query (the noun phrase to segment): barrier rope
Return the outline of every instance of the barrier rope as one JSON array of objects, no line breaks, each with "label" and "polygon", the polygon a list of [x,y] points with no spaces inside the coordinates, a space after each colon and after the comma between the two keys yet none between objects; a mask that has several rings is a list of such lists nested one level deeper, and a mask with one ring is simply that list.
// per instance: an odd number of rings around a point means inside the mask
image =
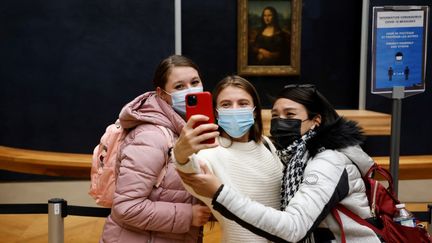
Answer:
[{"label": "barrier rope", "polygon": [[[48,203],[42,203],[40,204],[0,204],[0,214],[48,214]],[[62,204],[62,209],[66,209],[62,213],[62,217],[65,217],[69,215],[81,216],[98,217],[106,217],[110,214],[111,208],[91,207],[79,206],[67,205],[67,201],[64,201],[63,206]]]},{"label": "barrier rope", "polygon": [[[48,214],[48,203],[42,203],[40,204],[0,204],[0,214]],[[62,216],[65,217],[69,215],[81,216],[98,217],[106,217],[110,214],[111,208],[91,207],[79,206],[67,205],[67,201],[60,199],[64,201],[62,207],[66,211],[62,212]],[[428,204],[428,211],[416,211],[412,212],[418,220],[431,223],[432,219],[432,204]]]}]

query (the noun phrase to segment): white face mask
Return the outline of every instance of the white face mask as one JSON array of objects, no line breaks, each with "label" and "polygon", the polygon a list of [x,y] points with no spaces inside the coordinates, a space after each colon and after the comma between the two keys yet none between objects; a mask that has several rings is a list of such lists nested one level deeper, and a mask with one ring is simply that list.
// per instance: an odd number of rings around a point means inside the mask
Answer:
[{"label": "white face mask", "polygon": [[172,100],[172,107],[179,115],[184,116],[186,112],[186,105],[185,98],[187,94],[192,93],[201,92],[203,91],[203,87],[201,86],[197,86],[199,87],[193,87],[186,89],[178,91],[171,93],[165,92],[171,96]]}]

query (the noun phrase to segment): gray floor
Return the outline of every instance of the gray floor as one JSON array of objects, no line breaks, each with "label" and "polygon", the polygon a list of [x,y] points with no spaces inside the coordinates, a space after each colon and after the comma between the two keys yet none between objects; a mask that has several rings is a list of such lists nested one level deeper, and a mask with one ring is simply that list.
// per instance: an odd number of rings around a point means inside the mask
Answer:
[{"label": "gray floor", "polygon": [[[68,205],[85,206],[97,206],[92,198],[87,194],[89,187],[89,181],[62,181],[58,182],[26,182],[0,183],[0,203],[47,203],[48,199],[53,198],[62,198],[68,201]],[[399,182],[399,199],[403,202],[425,202],[432,203],[432,180],[405,180]]]}]

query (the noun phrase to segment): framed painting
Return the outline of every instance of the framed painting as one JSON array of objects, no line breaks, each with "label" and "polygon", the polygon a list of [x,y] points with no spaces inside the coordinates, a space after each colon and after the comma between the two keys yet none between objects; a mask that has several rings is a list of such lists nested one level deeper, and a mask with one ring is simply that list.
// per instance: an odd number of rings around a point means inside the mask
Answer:
[{"label": "framed painting", "polygon": [[271,76],[300,75],[300,54],[301,20],[301,0],[275,0],[271,1],[263,0],[238,0],[238,73],[241,75],[258,76],[273,75]]}]

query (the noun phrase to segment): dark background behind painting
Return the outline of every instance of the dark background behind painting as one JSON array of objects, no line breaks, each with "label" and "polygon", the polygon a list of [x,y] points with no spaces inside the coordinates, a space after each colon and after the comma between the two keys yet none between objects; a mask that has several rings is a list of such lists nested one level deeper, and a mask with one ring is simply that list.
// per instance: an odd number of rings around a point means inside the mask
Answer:
[{"label": "dark background behind painting", "polygon": [[[107,125],[115,120],[122,106],[137,95],[152,89],[151,80],[155,68],[161,59],[174,53],[174,1],[102,0],[71,0],[53,1],[27,0],[19,1],[5,0],[0,2],[0,109],[0,145],[54,151],[90,153]],[[300,81],[315,83],[318,87],[338,109],[358,109],[358,100],[362,1],[322,0],[304,0],[302,5],[301,60],[301,75],[281,77],[246,77],[256,85],[265,108],[270,108],[269,94],[274,94],[286,84]],[[200,66],[207,91],[211,89],[224,75],[237,73],[237,2],[230,0],[208,1],[188,0],[182,2],[183,54],[191,58]],[[428,53],[426,92],[403,100],[402,115],[401,154],[432,154],[432,130],[430,66],[430,47]],[[389,137],[369,137],[364,148],[372,155],[389,155]],[[367,109],[391,113],[391,100],[370,94],[368,85]],[[388,4],[388,1],[372,1],[371,5]],[[411,1],[411,4],[425,4],[425,1]],[[406,1],[392,1],[401,4]]]}]

